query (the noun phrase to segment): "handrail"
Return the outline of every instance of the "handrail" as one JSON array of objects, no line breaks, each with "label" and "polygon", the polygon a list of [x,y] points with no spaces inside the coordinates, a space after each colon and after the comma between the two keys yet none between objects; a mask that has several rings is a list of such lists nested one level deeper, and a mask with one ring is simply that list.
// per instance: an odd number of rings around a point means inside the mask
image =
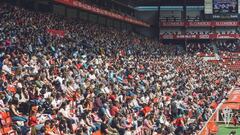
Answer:
[{"label": "handrail", "polygon": [[[214,112],[214,114],[213,112],[211,116],[205,124],[204,126],[198,134],[199,135],[204,135],[202,134],[205,129],[206,127],[207,129],[207,126],[210,121],[214,116],[223,104],[226,100],[227,99],[223,99],[220,104],[219,104]],[[227,96],[228,96],[232,93],[235,88],[235,86],[233,86],[231,90],[228,92]]]}]

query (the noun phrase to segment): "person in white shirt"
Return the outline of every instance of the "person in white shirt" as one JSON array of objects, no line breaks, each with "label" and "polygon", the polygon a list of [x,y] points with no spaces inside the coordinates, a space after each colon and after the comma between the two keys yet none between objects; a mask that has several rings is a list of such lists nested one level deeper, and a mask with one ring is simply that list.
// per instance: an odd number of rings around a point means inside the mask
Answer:
[{"label": "person in white shirt", "polygon": [[62,114],[63,118],[66,119],[68,127],[71,131],[72,133],[73,131],[73,126],[72,126],[74,122],[74,120],[72,118],[70,111],[69,103],[63,102],[60,108],[62,108],[57,112],[61,114]]},{"label": "person in white shirt", "polygon": [[136,110],[140,110],[141,108],[141,107],[138,102],[136,94],[133,99],[130,103],[130,106]]},{"label": "person in white shirt", "polygon": [[9,64],[4,63],[3,67],[2,65],[2,70],[9,74],[12,74],[12,70],[11,69],[8,65]]},{"label": "person in white shirt", "polygon": [[54,110],[55,109],[59,109],[59,108],[61,105],[63,101],[61,96],[58,92],[55,98],[53,98],[53,99],[51,103],[51,104]]}]

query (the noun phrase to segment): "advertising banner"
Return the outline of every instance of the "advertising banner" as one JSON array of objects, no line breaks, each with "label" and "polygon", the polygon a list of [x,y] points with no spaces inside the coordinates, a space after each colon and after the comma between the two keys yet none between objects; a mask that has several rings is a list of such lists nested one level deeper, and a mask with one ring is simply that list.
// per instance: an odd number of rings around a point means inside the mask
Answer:
[{"label": "advertising banner", "polygon": [[50,35],[55,36],[64,37],[65,35],[65,31],[61,30],[52,29],[48,29],[47,31]]},{"label": "advertising banner", "polygon": [[202,26],[200,27],[207,26],[205,27],[209,26],[212,26],[212,22],[186,22],[185,25],[188,26],[195,27],[199,27]]},{"label": "advertising banner", "polygon": [[77,0],[53,0],[56,2],[69,6],[82,9],[87,11],[101,15],[107,16],[112,18],[128,22],[134,24],[143,26],[148,27],[150,27],[150,25],[142,21],[138,20],[134,18],[129,17],[115,13],[102,9],[99,8],[85,3],[81,2]]},{"label": "advertising banner", "polygon": [[205,35],[201,34],[197,34],[191,35],[192,34],[186,35],[180,35],[168,34],[170,35],[165,34],[161,34],[160,37],[160,39],[238,39],[240,38],[240,34],[203,34]]},{"label": "advertising banner", "polygon": [[171,27],[175,26],[176,27],[180,26],[191,27],[226,27],[224,26],[228,27],[230,26],[231,27],[240,26],[240,22],[234,21],[208,21],[208,22],[206,21],[204,22],[160,22],[160,26],[167,27]]},{"label": "advertising banner", "polygon": [[212,25],[215,26],[238,26],[239,24],[239,23],[235,21],[232,21],[228,22],[213,22]]},{"label": "advertising banner", "polygon": [[160,25],[163,26],[170,26],[168,27],[175,26],[185,26],[185,22],[161,22]]}]

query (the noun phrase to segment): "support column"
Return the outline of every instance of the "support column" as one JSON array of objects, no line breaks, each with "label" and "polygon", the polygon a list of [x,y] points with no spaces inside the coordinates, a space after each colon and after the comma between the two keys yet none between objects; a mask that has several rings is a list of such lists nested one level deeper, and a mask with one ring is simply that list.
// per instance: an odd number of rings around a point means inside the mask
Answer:
[{"label": "support column", "polygon": [[[187,0],[184,0],[183,8],[182,13],[181,21],[185,22],[188,21],[187,18]],[[186,34],[187,28],[184,23],[184,26],[181,30],[181,34],[187,35]],[[188,42],[186,38],[185,40],[185,44],[184,42],[185,46],[186,46]]]},{"label": "support column", "polygon": [[108,26],[108,18],[104,16],[105,22],[105,26]]},{"label": "support column", "polygon": [[182,18],[181,16],[182,21],[186,21],[187,19],[187,10],[186,6],[187,8],[186,0],[184,2],[182,14]]},{"label": "support column", "polygon": [[80,11],[81,10],[77,9],[77,20],[81,20],[79,19],[80,17]]},{"label": "support column", "polygon": [[64,6],[65,8],[64,12],[64,16],[67,17],[67,8],[68,7]]},{"label": "support column", "polygon": [[101,15],[96,14],[97,16],[97,23],[100,24],[99,20],[99,16]]},{"label": "support column", "polygon": [[158,25],[157,23],[158,31],[158,39],[160,43],[161,41],[160,35],[161,29],[160,24],[161,22],[160,17],[161,9],[160,11],[160,6],[158,6],[158,11],[157,15],[158,13],[157,18],[158,16],[157,21]]}]

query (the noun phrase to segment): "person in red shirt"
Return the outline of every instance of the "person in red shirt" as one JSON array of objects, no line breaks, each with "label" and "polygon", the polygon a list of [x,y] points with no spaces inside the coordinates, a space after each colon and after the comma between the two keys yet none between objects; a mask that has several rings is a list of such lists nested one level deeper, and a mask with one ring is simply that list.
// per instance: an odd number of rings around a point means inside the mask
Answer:
[{"label": "person in red shirt", "polygon": [[145,116],[150,112],[151,112],[151,107],[147,105],[142,109],[142,113],[143,112]]},{"label": "person in red shirt", "polygon": [[176,131],[175,129],[175,134],[178,135],[183,135],[184,134],[184,130],[185,124],[184,123],[184,119],[182,115],[183,114],[180,114],[175,121]]},{"label": "person in red shirt", "polygon": [[238,121],[237,114],[234,114],[233,119],[233,125],[236,126],[237,126]]},{"label": "person in red shirt", "polygon": [[111,99],[113,101],[117,100],[116,99],[116,93],[113,91],[109,97],[109,99]]},{"label": "person in red shirt", "polygon": [[42,114],[42,112],[38,112],[38,106],[35,105],[31,107],[31,110],[28,122],[28,124],[31,128],[31,135],[36,135],[38,131],[40,131],[44,125],[43,121],[40,121],[39,118],[39,114]]},{"label": "person in red shirt", "polygon": [[114,102],[113,105],[110,110],[110,114],[113,116],[117,116],[116,115],[119,111],[119,107],[118,109],[117,104],[118,103]]}]

